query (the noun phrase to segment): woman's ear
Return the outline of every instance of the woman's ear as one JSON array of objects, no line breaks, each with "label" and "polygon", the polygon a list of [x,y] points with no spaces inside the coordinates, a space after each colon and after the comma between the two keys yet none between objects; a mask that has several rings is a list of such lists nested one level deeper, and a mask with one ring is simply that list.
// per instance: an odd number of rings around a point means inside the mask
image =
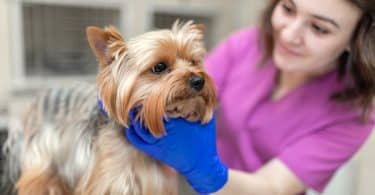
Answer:
[{"label": "woman's ear", "polygon": [[348,44],[346,48],[345,49],[346,52],[350,53],[351,52],[351,48],[349,44]]}]

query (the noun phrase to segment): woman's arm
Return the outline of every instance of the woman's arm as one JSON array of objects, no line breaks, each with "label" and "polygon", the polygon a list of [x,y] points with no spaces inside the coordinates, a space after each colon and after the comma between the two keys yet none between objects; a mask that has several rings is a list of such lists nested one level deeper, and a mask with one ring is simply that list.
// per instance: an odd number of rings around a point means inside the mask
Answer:
[{"label": "woman's arm", "polygon": [[302,182],[280,161],[276,159],[274,159],[253,174],[231,169],[229,171],[229,175],[228,180],[225,186],[219,191],[214,195],[230,195],[234,194],[239,195],[278,195],[293,195],[298,194],[303,192],[307,189]]},{"label": "woman's arm", "polygon": [[[134,146],[158,160],[174,168],[185,177],[192,187],[199,193],[212,193],[216,192],[220,195],[230,194],[241,195],[241,194],[254,195],[291,195],[303,192],[305,188],[301,181],[278,160],[273,160],[255,173],[251,174],[233,170],[229,170],[220,160],[216,150],[215,119],[213,119],[207,124],[203,125],[198,122],[192,123],[180,118],[176,119],[171,119],[164,124],[167,131],[166,135],[161,138],[154,138],[145,127],[130,114],[131,121],[132,125],[126,130],[127,138]],[[236,158],[235,152],[232,158]]]}]

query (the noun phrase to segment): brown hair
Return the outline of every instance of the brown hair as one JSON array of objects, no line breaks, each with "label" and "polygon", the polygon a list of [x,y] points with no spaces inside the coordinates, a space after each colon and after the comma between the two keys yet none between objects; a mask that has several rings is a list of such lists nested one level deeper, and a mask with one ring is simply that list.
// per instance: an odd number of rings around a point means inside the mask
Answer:
[{"label": "brown hair", "polygon": [[[339,64],[338,68],[339,74],[339,79],[344,80],[347,84],[346,88],[341,91],[332,94],[332,99],[337,101],[346,102],[355,102],[362,110],[362,118],[365,119],[372,110],[373,102],[373,98],[375,94],[375,1],[371,0],[346,0],[348,1],[362,10],[362,16],[357,25],[350,44],[350,52],[344,52],[339,58]],[[274,44],[273,35],[273,30],[271,22],[272,12],[280,0],[271,0],[270,2],[264,11],[260,23],[261,37],[260,42],[263,52],[260,64],[263,64],[271,58]]]}]

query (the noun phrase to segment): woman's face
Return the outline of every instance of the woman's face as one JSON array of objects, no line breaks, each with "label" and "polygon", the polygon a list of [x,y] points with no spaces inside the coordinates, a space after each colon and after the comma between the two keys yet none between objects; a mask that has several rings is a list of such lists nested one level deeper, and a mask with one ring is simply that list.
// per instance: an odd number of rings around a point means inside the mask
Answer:
[{"label": "woman's face", "polygon": [[331,70],[335,67],[339,56],[346,50],[349,50],[349,43],[355,28],[361,16],[361,10],[345,0],[280,0],[276,6],[272,15],[272,24],[274,32],[274,38],[275,42],[273,54],[273,58],[276,65],[281,71],[295,72],[299,72],[312,75],[322,74]]}]

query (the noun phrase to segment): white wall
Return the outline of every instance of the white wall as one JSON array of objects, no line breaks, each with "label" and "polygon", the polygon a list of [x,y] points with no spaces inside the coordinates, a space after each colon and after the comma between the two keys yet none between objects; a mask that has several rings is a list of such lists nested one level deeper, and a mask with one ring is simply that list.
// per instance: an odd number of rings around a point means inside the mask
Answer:
[{"label": "white wall", "polygon": [[359,179],[358,186],[357,185],[358,190],[357,194],[360,195],[374,195],[375,193],[375,187],[374,183],[375,173],[375,133],[372,134],[372,135],[364,146],[361,150],[358,155],[360,160],[360,164],[358,168],[358,181]]},{"label": "white wall", "polygon": [[6,1],[2,0],[0,0],[0,107],[7,104],[6,103],[7,98],[8,100],[8,96],[10,81],[10,72],[9,43],[8,34],[9,36],[8,27],[8,17],[7,6]]},{"label": "white wall", "polygon": [[233,14],[237,17],[236,21],[236,27],[240,27],[248,25],[254,25],[258,24],[260,14],[263,10],[267,2],[268,1],[250,0],[237,0],[237,1],[234,12],[232,13],[236,13],[238,14]]}]

